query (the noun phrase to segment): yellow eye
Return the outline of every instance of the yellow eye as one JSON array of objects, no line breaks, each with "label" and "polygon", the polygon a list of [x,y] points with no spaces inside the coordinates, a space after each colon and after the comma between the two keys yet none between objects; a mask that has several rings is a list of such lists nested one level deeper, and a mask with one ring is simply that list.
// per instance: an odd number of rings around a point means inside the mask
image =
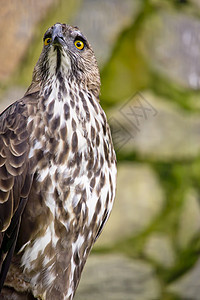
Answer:
[{"label": "yellow eye", "polygon": [[74,43],[77,49],[78,48],[80,50],[82,50],[84,48],[84,44],[83,41],[79,40],[76,40]]},{"label": "yellow eye", "polygon": [[44,41],[44,45],[46,46],[50,43],[52,39],[48,37],[48,39],[47,37]]}]

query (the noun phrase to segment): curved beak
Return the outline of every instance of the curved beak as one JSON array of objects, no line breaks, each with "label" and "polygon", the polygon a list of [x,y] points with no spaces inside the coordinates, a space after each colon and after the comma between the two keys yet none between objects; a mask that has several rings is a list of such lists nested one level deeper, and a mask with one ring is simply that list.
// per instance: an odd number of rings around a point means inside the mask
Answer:
[{"label": "curved beak", "polygon": [[56,23],[53,28],[52,35],[52,45],[59,46],[63,46],[65,43],[63,34],[62,29],[62,25],[60,23]]}]

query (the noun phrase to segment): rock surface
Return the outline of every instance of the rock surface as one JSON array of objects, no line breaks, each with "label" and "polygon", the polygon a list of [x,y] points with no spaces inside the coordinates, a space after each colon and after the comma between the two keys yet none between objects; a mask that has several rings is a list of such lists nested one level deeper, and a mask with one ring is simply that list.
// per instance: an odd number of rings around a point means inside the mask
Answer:
[{"label": "rock surface", "polygon": [[148,238],[144,247],[144,254],[149,258],[166,268],[172,267],[174,264],[176,259],[175,254],[172,243],[168,236],[165,235],[161,233],[154,233]]},{"label": "rock surface", "polygon": [[143,26],[138,41],[138,46],[148,60],[151,56],[151,65],[160,73],[167,76],[176,83],[189,88],[196,89],[200,87],[200,62],[199,58],[200,54],[200,50],[199,46],[200,40],[199,33],[200,27],[200,23],[197,18],[181,13],[174,12],[171,10],[160,9],[158,15],[157,13],[152,15],[143,22]]},{"label": "rock surface", "polygon": [[117,188],[117,192],[113,211],[105,228],[96,245],[98,246],[109,245],[113,244],[113,243],[129,236],[135,236],[147,228],[147,227],[162,210],[164,202],[164,198],[159,181],[154,171],[147,165],[142,165],[134,163],[123,163],[118,166]]},{"label": "rock surface", "polygon": [[101,67],[108,59],[111,54],[113,45],[117,40],[117,38],[124,28],[128,27],[133,21],[136,16],[141,4],[139,0],[128,0],[124,1],[116,0],[108,0],[110,1],[102,0],[101,1],[95,0],[84,0],[79,10],[76,14],[74,21],[75,24],[78,25],[85,34],[93,47],[99,64]]},{"label": "rock surface", "polygon": [[200,114],[196,113],[189,113],[180,108],[175,104],[167,101],[150,92],[144,92],[135,95],[119,107],[109,113],[109,119],[113,133],[114,144],[116,144],[117,151],[127,153],[136,152],[140,157],[158,160],[164,160],[192,158],[198,155],[200,151]]},{"label": "rock surface", "polygon": [[191,190],[185,195],[185,199],[180,215],[178,234],[178,242],[180,246],[184,248],[187,247],[195,236],[200,235],[200,209],[199,196],[196,190]]},{"label": "rock surface", "polygon": [[200,274],[200,260],[198,260],[194,267],[179,279],[169,286],[168,291],[175,293],[177,295],[182,299],[187,300],[200,300],[200,286],[199,282]]},{"label": "rock surface", "polygon": [[45,16],[47,11],[56,0],[42,0],[44,1],[37,0],[33,1],[29,0],[28,1],[14,0],[15,1],[7,0],[1,0],[0,21],[0,45],[4,46],[0,48],[0,81],[7,79],[13,72],[23,57],[31,41],[36,24]]},{"label": "rock surface", "polygon": [[200,8],[200,1],[198,0],[191,0],[191,3],[193,3],[195,8],[195,6],[198,8]]},{"label": "rock surface", "polygon": [[15,86],[6,91],[2,96],[1,94],[0,101],[0,112],[1,112],[11,104],[23,97],[23,94],[24,96],[26,90],[22,87]]},{"label": "rock surface", "polygon": [[76,300],[100,300],[104,299],[109,300],[120,300],[124,299],[129,300],[147,300],[160,299],[160,290],[159,283],[154,270],[151,265],[140,260],[133,260],[117,255],[92,255],[88,260],[85,268],[82,277],[75,299]]}]

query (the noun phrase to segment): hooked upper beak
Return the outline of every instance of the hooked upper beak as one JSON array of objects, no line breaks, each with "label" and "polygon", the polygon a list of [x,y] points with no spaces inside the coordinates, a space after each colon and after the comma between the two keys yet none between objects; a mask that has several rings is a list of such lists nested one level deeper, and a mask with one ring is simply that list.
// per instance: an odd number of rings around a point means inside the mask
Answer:
[{"label": "hooked upper beak", "polygon": [[61,24],[57,23],[56,23],[53,28],[52,35],[52,45],[59,46],[63,46],[65,43],[63,34],[62,29],[62,28]]}]

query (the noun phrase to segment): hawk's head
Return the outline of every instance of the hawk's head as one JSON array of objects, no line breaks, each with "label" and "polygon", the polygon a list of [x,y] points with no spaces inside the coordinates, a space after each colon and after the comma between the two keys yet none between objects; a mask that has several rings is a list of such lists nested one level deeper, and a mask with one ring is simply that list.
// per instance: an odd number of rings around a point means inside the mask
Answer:
[{"label": "hawk's head", "polygon": [[44,46],[42,52],[34,70],[32,86],[38,84],[43,85],[50,80],[55,79],[59,77],[65,79],[63,80],[75,81],[86,86],[90,90],[98,97],[100,89],[100,78],[96,59],[93,51],[85,36],[80,31],[77,27],[74,27],[64,24],[57,23],[49,28],[44,35]]}]

